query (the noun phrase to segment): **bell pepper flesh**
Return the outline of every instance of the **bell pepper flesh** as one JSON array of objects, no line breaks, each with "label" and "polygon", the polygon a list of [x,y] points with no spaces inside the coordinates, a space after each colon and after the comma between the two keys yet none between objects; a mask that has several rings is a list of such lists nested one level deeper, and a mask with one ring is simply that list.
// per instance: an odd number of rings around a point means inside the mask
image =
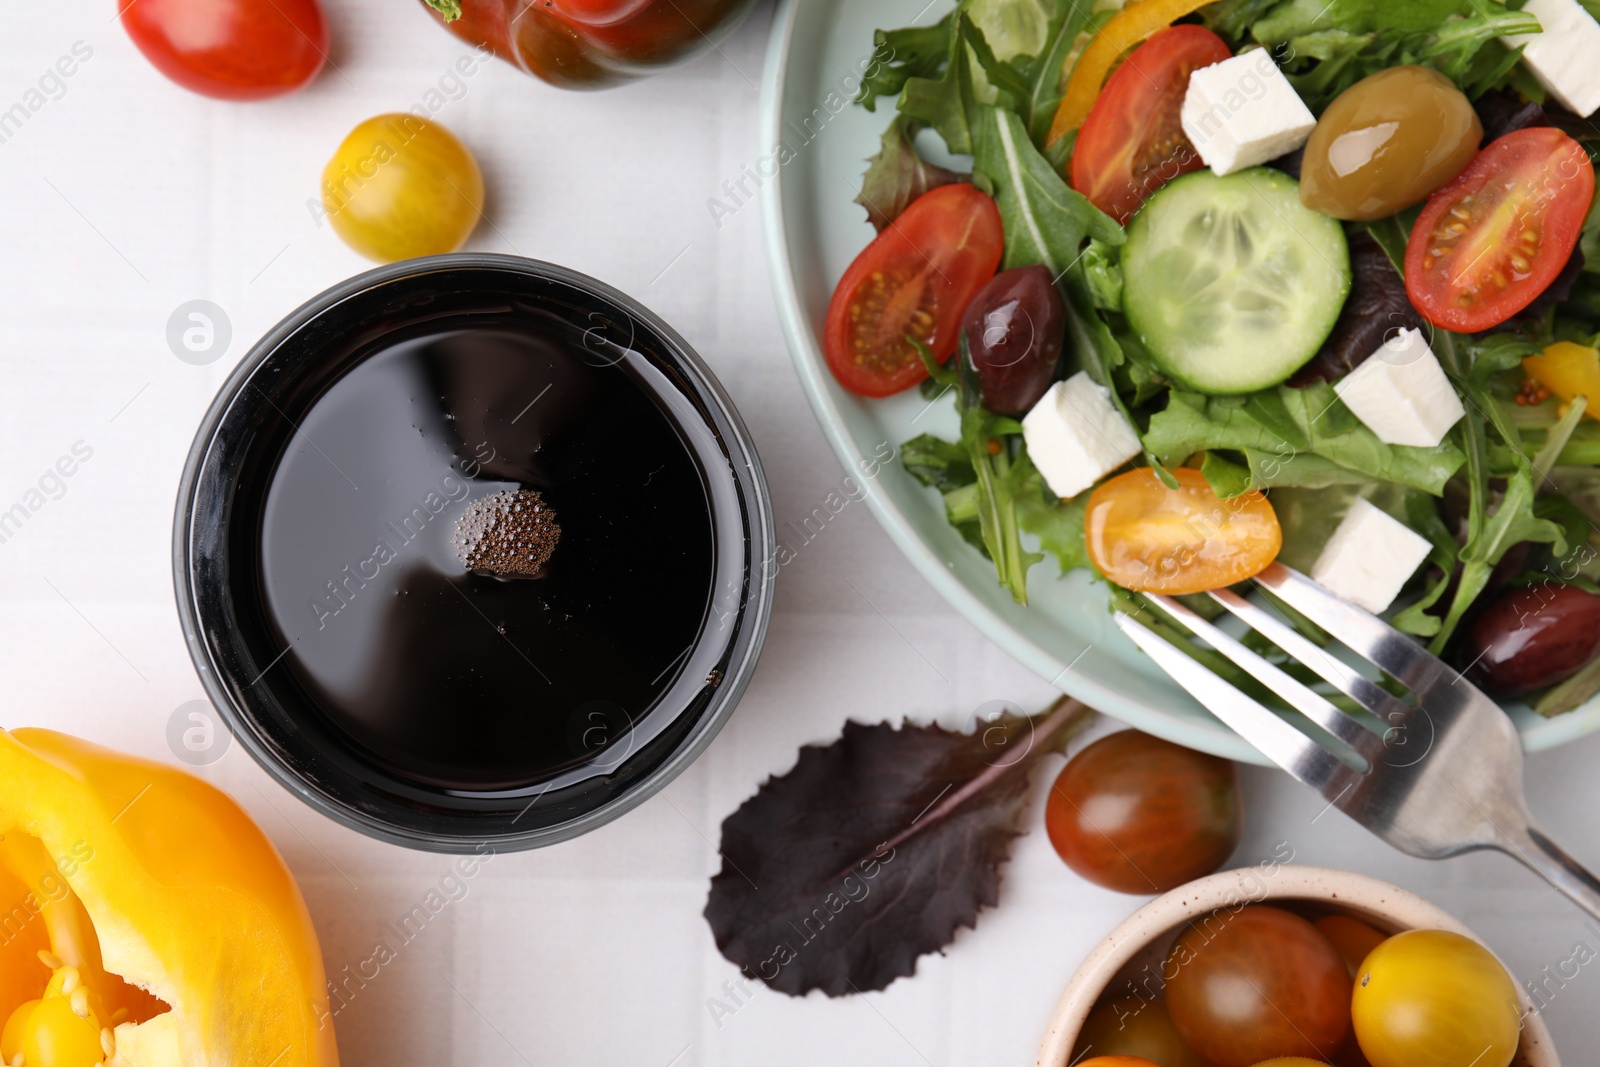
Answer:
[{"label": "bell pepper flesh", "polygon": [[0,733],[0,1043],[8,1067],[21,1058],[26,1067],[207,1067],[254,1063],[285,1067],[336,1067],[338,1061],[320,950],[302,896],[276,849],[236,803],[208,783],[168,765],[122,755],[52,731],[25,729]]},{"label": "bell pepper flesh", "polygon": [[1046,138],[1046,144],[1053,144],[1069,133],[1082,126],[1113,68],[1141,43],[1178,19],[1191,14],[1213,0],[1140,0],[1125,7],[1108,21],[1093,38],[1074,65]]},{"label": "bell pepper flesh", "polygon": [[1550,345],[1542,353],[1524,358],[1522,365],[1524,373],[1569,405],[1578,397],[1585,398],[1585,418],[1600,419],[1600,350],[1572,342],[1561,341]]}]

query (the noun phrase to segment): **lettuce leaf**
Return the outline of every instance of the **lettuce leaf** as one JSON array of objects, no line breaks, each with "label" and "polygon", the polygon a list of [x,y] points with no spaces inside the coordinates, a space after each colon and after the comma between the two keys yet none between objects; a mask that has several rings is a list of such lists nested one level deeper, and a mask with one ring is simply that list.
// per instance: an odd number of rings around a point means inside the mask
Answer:
[{"label": "lettuce leaf", "polygon": [[964,176],[924,161],[912,143],[918,126],[903,114],[896,116],[882,135],[879,153],[871,159],[855,202],[865,208],[870,222],[880,233],[917,198],[934,188],[964,180]]},{"label": "lettuce leaf", "polygon": [[1287,0],[1250,25],[1251,34],[1262,43],[1281,43],[1316,31],[1337,30],[1358,34],[1381,33],[1408,33],[1436,30],[1454,16],[1476,14],[1483,0],[1332,0]]},{"label": "lettuce leaf", "polygon": [[1283,387],[1241,397],[1210,397],[1174,389],[1164,410],[1152,416],[1144,444],[1164,463],[1179,463],[1196,453],[1220,450],[1244,455],[1252,478],[1241,486],[1238,479],[1215,487],[1222,495],[1275,486],[1320,487],[1366,480],[1388,481],[1439,495],[1466,458],[1449,440],[1432,449],[1384,444],[1348,411],[1329,384],[1320,383],[1301,389]]},{"label": "lettuce leaf", "polygon": [[1502,44],[1502,37],[1539,30],[1535,16],[1478,0],[1284,0],[1276,5],[1233,5],[1210,20],[1239,42],[1249,37],[1275,51],[1291,82],[1313,112],[1318,114],[1341,92],[1359,80],[1382,69],[1405,64],[1430,65],[1457,83],[1473,99],[1517,78],[1519,52]]},{"label": "lettuce leaf", "polygon": [[856,101],[868,111],[875,111],[878,97],[894,98],[899,96],[908,80],[912,78],[932,79],[938,77],[947,62],[955,29],[955,13],[951,12],[933,26],[915,26],[892,30],[878,30],[875,34],[873,55],[881,61],[869,67]]}]

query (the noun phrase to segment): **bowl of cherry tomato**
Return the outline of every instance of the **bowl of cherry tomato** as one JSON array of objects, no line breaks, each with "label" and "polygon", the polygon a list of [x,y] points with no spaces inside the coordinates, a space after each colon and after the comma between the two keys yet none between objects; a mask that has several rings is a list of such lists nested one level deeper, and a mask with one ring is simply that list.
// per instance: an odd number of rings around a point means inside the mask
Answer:
[{"label": "bowl of cherry tomato", "polygon": [[1504,966],[1468,929],[1444,910],[1398,887],[1352,872],[1268,862],[1256,867],[1225,871],[1190,882],[1150,902],[1115,929],[1084,961],[1056,1003],[1035,1067],[1384,1067],[1560,1067],[1550,1034]]}]

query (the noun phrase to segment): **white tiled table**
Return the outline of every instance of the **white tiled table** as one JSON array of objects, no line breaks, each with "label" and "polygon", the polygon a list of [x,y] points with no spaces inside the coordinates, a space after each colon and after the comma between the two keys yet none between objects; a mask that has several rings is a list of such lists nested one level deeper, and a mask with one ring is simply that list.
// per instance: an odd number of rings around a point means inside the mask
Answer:
[{"label": "white tiled table", "polygon": [[[164,81],[128,43],[107,0],[8,5],[0,15],[0,112],[81,41],[93,54],[0,147],[0,511],[21,500],[77,441],[94,453],[0,548],[0,681],[6,726],[47,725],[162,759],[172,711],[202,694],[181,642],[168,571],[171,507],[183,458],[200,415],[231,365],[280,315],[365,265],[307,210],[325,158],[359,119],[418,103],[467,49],[405,0],[328,0],[337,63],[305,93],[266,105],[226,105],[191,96]],[[497,857],[337,1017],[345,1063],[473,1065],[959,1065],[1027,1063],[1059,988],[1087,949],[1140,901],[1088,887],[1059,864],[1039,831],[1020,841],[998,908],[886,993],[837,1001],[768,993],[734,1005],[721,988],[737,971],[718,956],[701,915],[720,822],[766,775],[788,769],[798,745],[834,736],[844,719],[915,715],[959,723],[990,698],[1043,707],[1049,688],[989,645],[918,580],[860,504],[851,504],[783,570],[768,648],[744,705],[704,758],[657,799],[588,838],[539,852]],[[674,73],[607,94],[562,94],[497,63],[474,74],[438,116],[476,150],[490,186],[490,219],[468,247],[552,259],[607,280],[651,305],[701,350],[740,405],[763,453],[780,524],[805,517],[842,480],[792,375],[773,311],[756,208],[716,221],[706,203],[755,156],[756,85],[771,11],[762,7],[724,48]],[[1346,866],[1395,881],[1435,899],[1477,928],[1526,979],[1570,956],[1579,941],[1600,952],[1600,929],[1498,856],[1429,865],[1393,854],[1276,773],[1247,771],[1249,826],[1238,860],[1251,863],[1287,840],[1302,861]],[[377,844],[335,825],[288,797],[236,747],[202,773],[240,798],[275,839],[303,884],[333,973],[368,958],[375,941],[446,875],[449,860]],[[1530,798],[1557,838],[1600,863],[1600,740],[1533,760]],[[1600,1040],[1600,969],[1592,964],[1560,989],[1546,1015],[1571,1064],[1584,1064]],[[178,304],[203,297],[225,308],[234,333],[227,355],[206,367],[183,363],[167,348],[166,321]],[[738,1009],[715,1020],[712,997]]]}]

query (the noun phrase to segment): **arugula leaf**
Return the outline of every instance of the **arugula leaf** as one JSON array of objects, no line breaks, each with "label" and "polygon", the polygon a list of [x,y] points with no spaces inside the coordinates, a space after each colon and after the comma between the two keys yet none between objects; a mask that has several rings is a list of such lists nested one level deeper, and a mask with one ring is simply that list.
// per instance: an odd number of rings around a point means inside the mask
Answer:
[{"label": "arugula leaf", "polygon": [[1250,27],[1273,9],[1283,3],[1283,0],[1218,0],[1201,9],[1200,15],[1205,25],[1223,37],[1240,42],[1247,37]]},{"label": "arugula leaf", "polygon": [[905,81],[898,103],[900,113],[911,120],[937,130],[951,154],[968,155],[973,152],[972,123],[974,110],[978,107],[979,93],[973,75],[973,62],[969,59],[967,22],[958,11],[954,16],[953,29],[948,38],[946,58],[940,76],[913,76]]},{"label": "arugula leaf", "polygon": [[1250,25],[1251,35],[1264,44],[1281,43],[1306,34],[1331,29],[1360,34],[1387,32],[1409,32],[1433,30],[1452,16],[1469,14],[1475,10],[1472,0],[1324,0],[1288,0]]},{"label": "arugula leaf", "polygon": [[1363,479],[1389,481],[1438,495],[1463,462],[1462,452],[1448,441],[1432,449],[1387,445],[1356,419],[1324,382],[1299,389],[1283,387],[1241,397],[1209,397],[1174,389],[1164,410],[1152,416],[1144,444],[1165,463],[1177,463],[1198,452],[1220,449],[1245,454],[1253,474],[1248,489],[1279,485],[1323,486]]},{"label": "arugula leaf", "polygon": [[1450,587],[1456,575],[1461,547],[1440,516],[1437,501],[1413,491],[1407,497],[1405,514],[1400,517],[1410,528],[1424,536],[1431,545],[1428,561],[1438,572],[1420,598],[1395,615],[1391,621],[1396,628],[1419,637],[1431,637],[1438,634],[1442,627],[1441,619],[1430,612]]},{"label": "arugula leaf", "polygon": [[879,97],[895,98],[900,94],[908,80],[913,77],[928,79],[937,77],[948,58],[955,26],[955,13],[951,12],[933,26],[875,31],[873,56],[880,58],[864,77],[856,102],[869,111],[874,111]]},{"label": "arugula leaf", "polygon": [[[1115,405],[1131,425],[1138,425],[1115,386],[1114,373],[1125,357],[1108,324],[1098,312],[1084,262],[1087,241],[1098,241],[1105,249],[1118,247],[1127,239],[1121,226],[1070,187],[1030,141],[1019,117],[1009,110],[981,105],[974,114],[974,183],[995,197],[1006,235],[1003,268],[1040,264],[1050,269],[1062,291],[1070,352],[1097,383],[1110,388]],[[1165,469],[1147,449],[1146,460],[1165,477]]]},{"label": "arugula leaf", "polygon": [[1249,34],[1281,55],[1288,78],[1313,112],[1320,114],[1334,97],[1359,80],[1382,69],[1405,64],[1423,64],[1441,71],[1473,98],[1517,79],[1519,51],[1502,45],[1502,38],[1539,30],[1535,16],[1477,0],[1407,0],[1401,4],[1383,0],[1286,0],[1249,25]]},{"label": "arugula leaf", "polygon": [[1084,492],[1069,500],[1062,501],[1049,494],[1040,477],[1037,492],[1018,494],[1017,507],[1019,524],[1024,531],[1039,538],[1041,547],[1055,558],[1063,574],[1075,569],[1092,569],[1085,538],[1085,515],[1090,492]]},{"label": "arugula leaf", "polygon": [[1002,219],[1006,237],[1003,268],[1042,263],[1058,276],[1081,262],[1085,241],[1092,238],[1109,247],[1120,246],[1127,238],[1121,226],[1069,186],[1034,146],[1016,113],[992,106],[979,106],[972,129],[974,137],[974,175],[977,185],[994,197]]},{"label": "arugula leaf", "polygon": [[[1443,651],[1466,612],[1486,587],[1496,564],[1510,547],[1523,541],[1553,545],[1558,553],[1565,551],[1565,532],[1559,524],[1538,516],[1532,459],[1523,451],[1520,433],[1485,386],[1489,378],[1515,365],[1532,341],[1502,333],[1479,341],[1438,330],[1431,341],[1434,352],[1462,392],[1468,411],[1453,433],[1462,440],[1465,455],[1464,474],[1468,495],[1467,534],[1458,556],[1460,564],[1450,605],[1428,647],[1437,654]],[[1490,470],[1488,432],[1491,427],[1509,448],[1505,451],[1513,463],[1509,473],[1498,475]],[[1490,478],[1503,478],[1504,489],[1495,493]],[[1425,624],[1419,619],[1409,619],[1415,633]]]},{"label": "arugula leaf", "polygon": [[901,445],[901,460],[907,472],[920,483],[943,492],[972,485],[977,481],[967,451],[960,445],[929,434],[922,434]]},{"label": "arugula leaf", "polygon": [[1036,145],[1043,143],[1056,110],[1063,95],[1064,71],[1067,60],[1094,22],[1094,5],[1077,0],[1057,0],[1051,31],[1042,50],[1024,69],[1029,88],[1019,102],[1018,109]]},{"label": "arugula leaf", "polygon": [[1553,717],[1573,711],[1585,704],[1600,691],[1600,657],[1591,662],[1572,677],[1548,690],[1537,698],[1532,705],[1532,710],[1544,717]]},{"label": "arugula leaf", "polygon": [[1478,532],[1469,538],[1460,555],[1462,565],[1455,595],[1439,632],[1430,644],[1430,651],[1441,652],[1467,610],[1486,587],[1495,566],[1508,549],[1519,542],[1550,543],[1558,554],[1565,551],[1564,532],[1559,524],[1537,516],[1534,511],[1535,494],[1530,471],[1517,471],[1507,478],[1506,488],[1496,508],[1484,517]]},{"label": "arugula leaf", "polygon": [[989,104],[1000,103],[1010,109],[1027,96],[1029,85],[1018,67],[995,52],[981,28],[969,17],[963,20],[963,29],[967,47],[982,73],[981,83],[975,78],[978,102]]},{"label": "arugula leaf", "polygon": [[916,199],[933,188],[965,180],[964,176],[924,161],[917,152],[913,140],[917,126],[901,113],[895,117],[882,135],[880,152],[871,159],[855,202],[864,208],[874,229],[881,232]]},{"label": "arugula leaf", "polygon": [[951,154],[970,155],[974,150],[974,126],[979,108],[998,105],[1009,110],[1030,92],[1030,86],[1018,68],[997,58],[983,35],[961,9],[957,10],[942,73],[938,78],[911,77],[905,83],[898,105],[902,115],[938,131]]},{"label": "arugula leaf", "polygon": [[1027,604],[1026,581],[1028,570],[1044,556],[1023,549],[1016,501],[1031,493],[1037,497],[1040,476],[1028,456],[1019,432],[1005,433],[1015,421],[997,416],[982,407],[963,336],[957,360],[962,370],[962,385],[959,403],[961,411],[961,439],[976,475],[978,523],[984,546],[997,571],[999,581],[1018,604]]}]

